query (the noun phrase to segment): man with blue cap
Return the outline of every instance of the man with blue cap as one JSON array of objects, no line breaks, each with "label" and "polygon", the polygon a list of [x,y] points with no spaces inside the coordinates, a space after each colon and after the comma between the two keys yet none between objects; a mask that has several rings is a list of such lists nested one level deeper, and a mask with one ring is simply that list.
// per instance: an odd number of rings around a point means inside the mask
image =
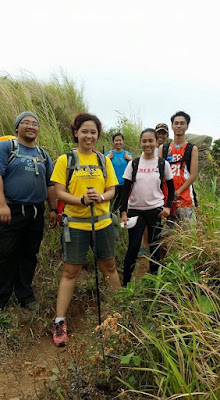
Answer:
[{"label": "man with blue cap", "polygon": [[18,115],[15,121],[15,131],[17,138],[9,141],[1,141],[0,144],[0,310],[2,310],[8,301],[14,289],[17,300],[19,305],[29,310],[34,311],[39,309],[39,304],[36,300],[31,286],[37,262],[37,256],[43,236],[44,218],[44,203],[47,198],[51,210],[50,217],[50,227],[55,227],[57,222],[56,207],[56,199],[54,187],[50,180],[53,169],[53,164],[48,154],[35,143],[39,133],[39,121],[36,115],[28,110]]}]

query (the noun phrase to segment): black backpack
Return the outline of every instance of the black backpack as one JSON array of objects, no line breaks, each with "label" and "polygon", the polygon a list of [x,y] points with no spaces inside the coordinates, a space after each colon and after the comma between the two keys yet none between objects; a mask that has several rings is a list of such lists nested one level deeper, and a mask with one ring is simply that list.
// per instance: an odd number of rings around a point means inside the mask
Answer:
[{"label": "black backpack", "polygon": [[[181,160],[180,169],[182,168],[184,161],[187,167],[188,172],[190,173],[191,156],[193,147],[194,147],[194,144],[188,142],[186,146],[184,154]],[[168,151],[170,144],[168,142],[163,145],[163,154],[162,154],[164,159],[167,160]],[[174,164],[180,161],[173,161],[168,163],[173,164]]]},{"label": "black backpack", "polygon": [[[194,146],[195,145],[189,142],[188,142],[186,146],[184,154],[181,160],[180,167],[181,170],[183,166],[183,163],[185,162],[188,172],[190,173],[190,169],[191,161],[192,150]],[[170,144],[169,142],[168,142],[163,145],[163,152],[162,154],[164,159],[167,160],[168,151]],[[196,194],[193,184],[192,187],[194,199],[195,206],[198,207],[198,203]],[[171,162],[167,161],[171,164],[174,164],[178,162],[180,161],[173,161]]]},{"label": "black backpack", "polygon": [[[161,182],[160,186],[162,190],[162,188],[164,177],[165,163],[165,159],[160,157],[158,159],[158,168],[157,166],[159,173]],[[140,159],[140,157],[139,157],[132,160],[132,183],[133,185],[136,181],[136,176]]]}]

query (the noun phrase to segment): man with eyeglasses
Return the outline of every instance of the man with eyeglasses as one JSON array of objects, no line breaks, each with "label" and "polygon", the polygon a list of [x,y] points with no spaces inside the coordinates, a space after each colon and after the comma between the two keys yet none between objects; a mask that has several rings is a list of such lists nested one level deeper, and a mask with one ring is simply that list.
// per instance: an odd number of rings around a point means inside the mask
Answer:
[{"label": "man with eyeglasses", "polygon": [[164,157],[170,164],[173,174],[173,178],[175,189],[175,196],[171,212],[171,217],[173,221],[181,220],[185,222],[194,218],[193,212],[195,203],[195,193],[192,185],[197,176],[198,168],[198,150],[196,146],[191,144],[186,141],[185,134],[188,128],[191,119],[189,115],[182,111],[178,111],[171,117],[172,129],[174,133],[174,139],[166,148],[166,144],[160,146],[158,153],[159,157]]},{"label": "man with eyeglasses", "polygon": [[39,309],[39,304],[36,300],[31,286],[37,262],[37,256],[43,236],[44,218],[44,202],[47,198],[51,210],[50,217],[50,228],[55,227],[57,222],[56,205],[56,199],[54,187],[50,180],[53,169],[53,164],[48,154],[35,143],[39,133],[39,121],[36,115],[29,111],[25,111],[17,116],[15,123],[15,132],[18,138],[7,141],[0,142],[0,309],[1,311],[8,301],[14,288],[15,294],[19,305],[34,312]]}]

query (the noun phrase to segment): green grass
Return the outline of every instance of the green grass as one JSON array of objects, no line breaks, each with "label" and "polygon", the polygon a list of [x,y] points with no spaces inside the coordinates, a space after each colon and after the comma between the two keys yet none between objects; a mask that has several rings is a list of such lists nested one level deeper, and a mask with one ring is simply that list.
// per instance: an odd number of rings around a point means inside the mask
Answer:
[{"label": "green grass", "polygon": [[66,148],[72,147],[72,139],[70,133],[70,123],[73,119],[75,114],[82,111],[86,111],[86,106],[83,98],[83,94],[82,90],[77,88],[75,84],[64,75],[52,78],[50,82],[47,83],[39,81],[31,74],[27,75],[23,75],[18,79],[8,76],[0,77],[0,135],[14,135],[14,122],[17,115],[21,112],[28,110],[35,112],[40,121],[40,125],[39,144],[49,151],[50,155],[54,160],[59,155],[66,151]]},{"label": "green grass", "polygon": [[[72,362],[57,366],[49,388],[45,387],[42,399],[112,399],[118,396],[123,399],[148,399],[171,400],[182,398],[197,400],[218,400],[220,396],[219,376],[220,364],[220,303],[219,295],[220,263],[220,217],[219,178],[211,159],[208,159],[206,171],[201,171],[199,181],[196,187],[199,199],[198,223],[186,232],[179,228],[167,241],[168,254],[165,267],[161,268],[157,276],[145,275],[140,282],[133,281],[115,297],[111,296],[100,280],[103,316],[108,312],[113,315],[107,318],[102,329],[103,340],[93,332],[97,321],[94,310],[96,296],[92,254],[89,255],[87,268],[83,272],[83,278],[77,286],[72,304],[67,318],[72,326],[76,309],[81,307],[87,316],[88,330],[85,334],[86,341],[79,335],[75,354],[71,355]],[[0,78],[0,124],[1,134],[13,134],[14,119],[22,111],[29,109],[39,116],[41,127],[39,142],[52,156],[54,160],[63,152],[72,147],[69,125],[75,113],[87,109],[82,93],[67,77],[54,78],[49,82],[40,82],[30,75],[15,79],[9,76]],[[1,353],[5,355],[15,350],[19,352],[34,344],[37,338],[51,333],[51,325],[55,314],[56,294],[62,267],[60,237],[60,228],[50,231],[46,220],[45,233],[40,252],[38,266],[34,282],[34,289],[44,311],[43,315],[34,315],[28,312],[24,312],[11,300],[6,313],[0,316],[1,338]],[[117,126],[108,132],[103,132],[97,147],[101,150],[103,145],[106,152],[112,145],[112,134],[119,130],[125,135],[126,148],[136,156],[140,154],[139,136],[142,126],[119,115]],[[121,274],[123,261],[127,246],[127,232],[120,229],[120,241],[116,242],[117,266]],[[104,344],[105,364],[102,359],[102,344]]]}]

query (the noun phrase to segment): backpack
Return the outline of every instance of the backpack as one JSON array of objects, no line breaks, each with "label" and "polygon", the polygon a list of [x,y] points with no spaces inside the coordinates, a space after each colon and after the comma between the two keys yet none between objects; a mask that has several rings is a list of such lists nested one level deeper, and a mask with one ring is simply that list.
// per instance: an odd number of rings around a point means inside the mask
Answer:
[{"label": "backpack", "polygon": [[[188,142],[186,146],[184,154],[181,160],[180,167],[181,170],[184,162],[185,162],[188,171],[190,174],[190,170],[191,160],[192,150],[194,146],[195,145],[189,142]],[[175,161],[169,162],[171,161],[167,160],[168,151],[170,144],[169,142],[168,142],[163,145],[163,152],[162,154],[164,159],[168,161],[170,164],[174,164],[178,162],[180,161]],[[198,207],[198,203],[196,194],[193,184],[192,186],[193,193],[194,199],[195,207]]]},{"label": "backpack", "polygon": [[[158,164],[157,169],[158,167],[161,182],[160,187],[162,191],[162,187],[164,178],[165,162],[165,159],[160,157],[158,159]],[[140,157],[139,157],[132,160],[132,183],[133,185],[136,181],[136,176],[140,159]]]},{"label": "backpack", "polygon": [[16,139],[16,137],[11,135],[8,135],[4,136],[0,136],[0,141],[6,141],[12,139]]},{"label": "backpack", "polygon": [[[184,154],[181,160],[180,169],[182,168],[184,161],[187,167],[188,172],[190,173],[191,156],[193,147],[195,145],[189,142],[188,142],[186,146]],[[164,159],[167,160],[168,151],[170,144],[169,142],[168,142],[163,145],[163,154],[162,154]],[[178,162],[180,161],[173,161],[171,162],[168,160],[170,164],[173,164]]]},{"label": "backpack", "polygon": [[106,162],[105,155],[93,149],[92,152],[96,154],[97,156],[98,161],[98,165],[80,165],[79,162],[79,158],[76,149],[72,149],[66,154],[67,156],[67,162],[66,183],[66,190],[68,191],[69,182],[70,182],[74,170],[87,169],[91,175],[92,173],[92,169],[101,169],[103,173],[103,177],[105,178],[107,177]]},{"label": "backpack", "polygon": [[[78,154],[76,150],[78,150],[75,148],[71,149],[67,154],[66,152],[67,157],[67,161],[66,182],[66,190],[68,193],[68,187],[74,170],[87,169],[92,175],[92,169],[101,169],[103,173],[103,177],[105,178],[107,177],[106,160],[104,154],[101,153],[93,149],[92,152],[96,154],[97,156],[98,161],[98,165],[85,165],[79,164],[79,159]],[[62,225],[62,218],[65,204],[62,200],[58,200],[57,211],[59,224]]]},{"label": "backpack", "polygon": [[36,148],[40,156],[40,158],[31,156],[19,154],[19,143],[17,139],[15,138],[16,139],[11,139],[9,140],[11,144],[11,151],[8,157],[8,165],[12,164],[15,159],[18,158],[28,159],[33,161],[35,169],[35,174],[38,175],[39,175],[38,166],[38,162],[41,162],[46,165],[47,161],[46,153],[45,152],[42,148],[37,145],[35,145]]}]

